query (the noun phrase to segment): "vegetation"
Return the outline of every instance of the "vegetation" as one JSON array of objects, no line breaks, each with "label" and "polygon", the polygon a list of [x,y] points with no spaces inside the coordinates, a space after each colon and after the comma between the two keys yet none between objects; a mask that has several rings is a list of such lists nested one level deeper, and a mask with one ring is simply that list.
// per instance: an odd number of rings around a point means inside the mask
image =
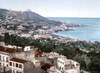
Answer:
[{"label": "vegetation", "polygon": [[[21,12],[23,11],[13,11],[4,9],[0,9],[0,19],[4,21],[9,20],[10,22],[14,22],[15,24],[20,23],[27,23],[41,25],[39,24],[44,25],[50,25],[50,26],[54,25],[58,25],[63,24],[59,21],[48,20],[47,18],[46,18],[36,13],[29,10],[25,11]],[[15,19],[16,19],[16,20],[15,21]]]},{"label": "vegetation", "polygon": [[8,45],[8,44],[13,45],[19,46],[23,47],[29,45],[29,43],[31,40],[32,39],[28,39],[24,37],[20,37],[16,35],[10,35],[7,33],[5,33],[4,40],[5,44]]},{"label": "vegetation", "polygon": [[100,42],[97,42],[97,41],[93,43],[94,42],[79,41],[74,42],[62,43],[56,43],[52,40],[51,39],[41,40],[38,39],[38,40],[28,38],[16,36],[17,35],[9,35],[7,32],[4,37],[5,38],[1,37],[0,36],[0,41],[3,41],[4,38],[5,43],[8,44],[15,45],[23,47],[27,45],[33,45],[38,48],[42,50],[44,52],[49,52],[54,51],[64,55],[68,58],[75,60],[79,62],[81,66],[81,69],[89,71],[92,73],[94,72],[92,71],[100,72]]},{"label": "vegetation", "polygon": [[5,15],[7,10],[3,9],[0,9],[0,19],[5,20],[6,16]]},{"label": "vegetation", "polygon": [[2,36],[0,36],[0,42],[3,42],[4,41],[4,37]]}]

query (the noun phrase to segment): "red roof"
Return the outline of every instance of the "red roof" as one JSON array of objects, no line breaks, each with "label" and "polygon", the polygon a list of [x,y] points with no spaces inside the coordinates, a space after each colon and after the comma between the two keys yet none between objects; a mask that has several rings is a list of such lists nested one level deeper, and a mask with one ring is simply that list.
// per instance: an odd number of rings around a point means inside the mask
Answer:
[{"label": "red roof", "polygon": [[44,65],[46,63],[42,62],[41,61],[41,65]]},{"label": "red roof", "polygon": [[34,46],[30,46],[30,49],[34,49]]},{"label": "red roof", "polygon": [[13,61],[21,63],[26,63],[27,61],[27,60],[16,58],[12,58],[11,61]]},{"label": "red roof", "polygon": [[49,64],[50,63],[46,63],[40,68],[46,71],[48,69],[52,66],[54,66]]},{"label": "red roof", "polygon": [[0,46],[0,51],[10,53],[21,52],[22,50],[15,49],[11,48],[7,48],[7,47]]},{"label": "red roof", "polygon": [[38,57],[42,57],[43,53],[41,50],[35,50],[35,56]]}]

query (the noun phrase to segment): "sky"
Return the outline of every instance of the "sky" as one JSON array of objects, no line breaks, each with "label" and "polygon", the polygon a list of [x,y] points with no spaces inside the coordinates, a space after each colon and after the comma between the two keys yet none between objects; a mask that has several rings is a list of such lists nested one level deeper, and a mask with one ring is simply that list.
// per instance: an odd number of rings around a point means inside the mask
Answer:
[{"label": "sky", "polygon": [[30,9],[30,10],[39,14],[45,17],[100,17],[100,0],[0,0],[0,8],[14,10],[20,11],[24,11]]}]

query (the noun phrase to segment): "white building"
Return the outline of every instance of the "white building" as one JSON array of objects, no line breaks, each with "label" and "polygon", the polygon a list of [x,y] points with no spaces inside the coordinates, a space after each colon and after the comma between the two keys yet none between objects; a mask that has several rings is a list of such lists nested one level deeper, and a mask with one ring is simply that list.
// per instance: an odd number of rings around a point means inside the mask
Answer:
[{"label": "white building", "polygon": [[23,65],[29,61],[21,59],[16,58],[12,58],[10,61],[10,65],[11,71],[13,73],[24,73],[24,68],[25,66]]},{"label": "white building", "polygon": [[24,51],[29,51],[34,49],[34,46],[26,46],[24,49]]},{"label": "white building", "polygon": [[80,73],[80,64],[78,62],[68,59],[64,56],[62,55],[57,54],[59,53],[51,52],[52,53],[47,53],[46,55],[53,66],[54,64],[54,67],[52,67],[46,71],[49,73],[54,73],[52,72],[57,73],[63,73],[61,72],[66,73]]},{"label": "white building", "polygon": [[68,59],[64,58],[58,58],[57,63],[57,68],[61,71],[65,73],[80,73],[80,66],[78,62]]},{"label": "white building", "polygon": [[0,65],[2,65],[8,67],[9,65],[9,56],[8,55],[4,53],[5,54],[0,54]]},{"label": "white building", "polygon": [[1,46],[0,47],[0,70],[2,67],[2,71],[4,71],[3,67],[8,68],[9,68],[9,72],[11,69],[11,72],[9,73],[41,73],[41,69],[39,65],[40,65],[39,61],[35,61],[35,55],[34,50],[26,51],[21,50],[17,49],[9,48]]},{"label": "white building", "polygon": [[10,54],[16,52],[20,52],[20,50],[8,48],[0,46],[0,65],[2,65],[6,67],[9,67],[10,58]]},{"label": "white building", "polygon": [[62,73],[62,72],[54,67],[52,67],[46,71],[49,73]]},{"label": "white building", "polygon": [[[68,59],[64,56],[54,52],[49,53],[45,53],[45,55],[46,56],[42,56],[44,53],[43,53],[39,50],[35,49],[34,46],[26,46],[24,49],[24,50],[9,48],[1,46],[0,47],[0,69],[4,67],[8,68],[10,68],[8,69],[12,71],[9,73],[41,73],[41,68],[40,64],[42,64],[39,62],[44,62],[47,64],[43,65],[42,69],[43,67],[45,70],[46,66],[48,68],[50,68],[45,71],[48,73],[63,73],[61,72],[66,73],[80,73],[80,64],[78,62]],[[50,64],[50,67],[47,66]],[[43,71],[42,73],[44,73]]]},{"label": "white building", "polygon": [[36,39],[44,38],[48,38],[52,39],[52,36],[50,34],[40,35],[42,34],[38,34],[33,36],[35,40]]}]

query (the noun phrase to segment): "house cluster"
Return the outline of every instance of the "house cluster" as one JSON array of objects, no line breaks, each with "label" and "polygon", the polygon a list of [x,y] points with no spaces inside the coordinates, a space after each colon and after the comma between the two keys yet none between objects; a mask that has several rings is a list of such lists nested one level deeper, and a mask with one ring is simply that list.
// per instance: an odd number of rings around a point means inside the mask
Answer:
[{"label": "house cluster", "polygon": [[34,52],[33,47],[28,48],[30,47],[26,48],[28,47],[24,48],[24,49],[25,50],[12,48],[0,46],[0,73],[5,73],[3,72],[8,73],[40,73],[41,69],[40,71],[41,67],[40,69],[40,62],[37,60],[35,60],[35,50]]},{"label": "house cluster", "polygon": [[23,37],[35,39],[48,39],[49,37],[49,39],[64,43],[71,41],[75,41],[75,39],[66,38],[61,36],[59,36],[52,34],[52,33],[56,31],[60,31],[67,30],[67,32],[70,28],[71,27],[67,27],[65,26],[69,26],[64,23],[59,26],[50,27],[49,25],[45,25],[41,26],[41,28],[36,29],[36,26],[39,26],[37,24],[33,23],[31,25],[25,22],[18,24],[5,21],[0,21],[0,35],[4,36],[5,33],[9,33],[9,35],[13,34],[14,35],[19,35],[17,36]]},{"label": "house cluster", "polygon": [[11,47],[0,46],[0,73],[80,73],[80,64],[78,62],[68,59],[64,56],[54,52],[46,53],[45,53],[38,49],[33,46],[26,46],[24,49]]},{"label": "house cluster", "polygon": [[52,52],[50,53],[48,53],[46,54],[48,58],[50,61],[51,65],[54,65],[52,66],[48,69],[47,70],[48,73],[80,73],[80,64],[78,62],[68,59],[64,56],[62,55],[57,54],[59,53]]}]

